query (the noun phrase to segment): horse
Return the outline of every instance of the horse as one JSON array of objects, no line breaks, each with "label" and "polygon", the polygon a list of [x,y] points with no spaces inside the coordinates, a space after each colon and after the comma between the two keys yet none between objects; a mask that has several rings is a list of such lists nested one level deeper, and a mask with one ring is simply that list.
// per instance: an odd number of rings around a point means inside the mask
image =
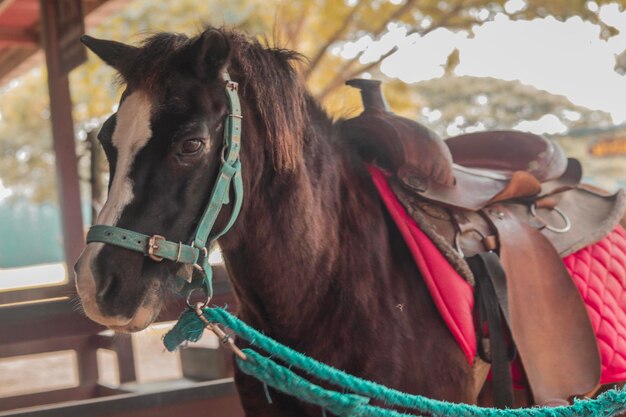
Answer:
[{"label": "horse", "polygon": [[[473,372],[442,320],[396,227],[384,210],[368,172],[357,154],[341,140],[338,125],[309,94],[293,65],[302,58],[295,52],[267,46],[235,31],[208,27],[201,35],[191,38],[178,34],[160,33],[147,38],[139,48],[112,41],[95,41],[89,48],[118,72],[125,86],[117,111],[104,123],[98,137],[106,153],[110,170],[109,196],[94,223],[122,227],[148,234],[160,233],[175,241],[188,241],[207,201],[220,164],[221,136],[227,105],[220,73],[225,68],[238,83],[244,116],[241,154],[244,200],[240,215],[230,232],[218,240],[238,303],[238,316],[266,334],[325,363],[403,391],[455,402],[475,402]],[[76,263],[76,288],[87,317],[120,333],[143,330],[158,317],[169,283],[181,265],[171,262],[156,263],[140,254],[102,243],[89,243]],[[251,416],[286,416],[319,415],[319,411],[287,396],[272,392],[273,404],[268,404],[261,383],[236,371],[235,380],[245,412]],[[221,214],[216,225],[225,224],[227,218]]]},{"label": "horse", "polygon": [[[218,240],[238,304],[238,317],[281,343],[351,374],[409,393],[452,402],[477,403],[480,381],[444,322],[397,227],[384,206],[364,160],[352,143],[345,119],[332,120],[306,88],[296,68],[304,58],[296,52],[266,45],[235,30],[209,27],[196,37],[162,32],[146,38],[140,46],[90,38],[83,40],[89,49],[117,71],[124,88],[117,111],[103,124],[98,136],[108,160],[110,173],[108,197],[94,224],[122,228],[150,236],[161,235],[174,242],[188,242],[203,215],[212,188],[218,179],[225,148],[222,139],[230,109],[223,76],[225,70],[237,84],[243,118],[240,155],[243,196],[241,211],[229,232]],[[118,332],[139,332],[157,319],[167,293],[174,289],[173,280],[186,266],[170,259],[155,263],[155,257],[100,242],[88,243],[75,266],[77,291],[87,317]],[[235,381],[246,416],[319,416],[319,409],[272,390],[269,404],[262,384],[235,368]],[[215,229],[228,228],[236,203],[232,197],[216,220]]]}]

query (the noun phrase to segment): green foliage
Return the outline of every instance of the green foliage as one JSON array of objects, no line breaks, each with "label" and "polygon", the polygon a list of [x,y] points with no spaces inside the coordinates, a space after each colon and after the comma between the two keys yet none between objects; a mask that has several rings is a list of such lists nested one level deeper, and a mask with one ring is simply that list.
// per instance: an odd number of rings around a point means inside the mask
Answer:
[{"label": "green foliage", "polygon": [[0,126],[0,178],[5,186],[21,191],[18,195],[29,197],[36,201],[52,199],[56,197],[56,185],[53,166],[54,162],[54,156],[52,146],[48,92],[46,85],[42,82],[33,82],[40,77],[35,74],[28,77],[28,81],[19,86],[4,93],[0,102],[0,112],[2,119]]},{"label": "green foliage", "polygon": [[[253,35],[266,36],[275,44],[300,51],[311,59],[310,65],[300,68],[311,91],[333,115],[351,115],[359,112],[359,101],[357,92],[342,86],[346,80],[367,73],[376,73],[380,61],[397,52],[397,48],[381,51],[367,61],[363,60],[388,32],[388,25],[392,23],[405,27],[408,34],[425,35],[438,28],[469,32],[493,18],[497,12],[505,12],[513,19],[530,19],[549,15],[561,20],[574,16],[579,16],[600,26],[602,37],[606,38],[616,33],[615,29],[602,22],[593,4],[606,4],[610,0],[598,0],[589,7],[586,0],[527,0],[522,10],[507,10],[507,0],[301,0],[296,2],[287,0],[232,0],[228,1],[178,0],[174,2],[134,0],[96,27],[89,29],[90,35],[136,44],[147,34],[162,31],[172,31],[193,34],[201,30],[204,23],[234,26]],[[47,92],[44,73],[35,71],[21,77],[19,86],[3,91],[0,106],[0,178],[5,185],[14,189],[17,196],[25,195],[38,201],[56,199]],[[471,120],[482,118],[486,127],[513,123],[510,119],[524,119],[544,112],[557,114],[561,109],[573,107],[547,95],[532,91],[515,93],[506,98],[519,100],[510,104],[486,82],[479,82],[472,94],[480,94],[479,86],[494,95],[493,102],[503,102],[502,107],[493,106],[494,112],[473,109],[469,90],[463,98],[455,97],[451,84],[460,85],[468,82],[447,77],[427,88],[425,84],[412,88],[395,83],[387,88],[388,100],[402,113],[415,116],[422,107],[445,109],[442,123],[455,112]],[[80,174],[88,180],[87,147],[84,143],[85,132],[97,128],[102,120],[112,111],[119,98],[120,91],[112,82],[115,74],[90,53],[88,62],[73,72],[70,77],[78,142],[78,151],[82,156]],[[340,55],[343,47],[364,37],[369,36],[370,41],[349,58]],[[596,120],[582,108],[578,113],[590,115],[582,118],[580,123],[605,121],[604,116]],[[440,87],[450,92],[442,95],[453,102],[445,102],[433,92]],[[450,57],[447,68],[452,69],[458,62],[458,54]],[[619,0],[620,7],[626,4],[626,0]]]}]

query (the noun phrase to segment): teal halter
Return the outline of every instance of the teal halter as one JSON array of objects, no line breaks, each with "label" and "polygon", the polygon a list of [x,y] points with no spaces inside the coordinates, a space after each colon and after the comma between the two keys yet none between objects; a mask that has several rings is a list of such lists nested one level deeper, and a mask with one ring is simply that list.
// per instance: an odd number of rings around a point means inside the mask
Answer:
[{"label": "teal halter", "polygon": [[[158,234],[150,236],[118,227],[105,225],[94,225],[89,230],[86,239],[87,243],[100,242],[139,252],[156,262],[166,259],[179,263],[190,264],[204,275],[199,283],[192,283],[191,273],[188,278],[177,277],[183,281],[181,293],[188,301],[193,291],[200,288],[204,288],[207,298],[205,305],[212,296],[212,270],[208,260],[207,245],[225,234],[231,228],[239,214],[243,200],[243,188],[239,155],[241,143],[241,126],[242,116],[240,102],[238,96],[238,84],[232,81],[225,70],[222,75],[225,81],[229,110],[226,120],[223,137],[224,142],[221,157],[221,167],[211,193],[209,202],[196,229],[191,244],[186,244],[173,242]],[[219,233],[211,233],[217,218],[222,208],[230,203],[229,191],[232,187],[235,199],[229,221]]]}]

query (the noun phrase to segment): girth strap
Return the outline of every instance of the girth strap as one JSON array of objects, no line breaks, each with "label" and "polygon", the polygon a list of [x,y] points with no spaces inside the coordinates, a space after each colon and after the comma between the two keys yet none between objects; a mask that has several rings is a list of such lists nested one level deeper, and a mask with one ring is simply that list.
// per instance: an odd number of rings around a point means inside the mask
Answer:
[{"label": "girth strap", "polygon": [[498,257],[494,252],[482,252],[466,259],[476,279],[475,297],[478,305],[479,315],[479,321],[477,328],[480,336],[486,320],[489,332],[489,353],[485,359],[491,362],[493,387],[494,405],[499,408],[512,407],[514,401],[512,387],[512,379],[510,365],[509,349],[507,344],[506,329],[503,316],[508,324],[509,318],[506,285],[506,276]]}]

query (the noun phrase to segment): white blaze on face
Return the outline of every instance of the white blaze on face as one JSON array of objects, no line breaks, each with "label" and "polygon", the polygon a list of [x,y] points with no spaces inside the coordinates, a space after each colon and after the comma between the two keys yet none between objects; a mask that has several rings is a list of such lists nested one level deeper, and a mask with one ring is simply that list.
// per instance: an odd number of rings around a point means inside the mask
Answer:
[{"label": "white blaze on face", "polygon": [[[95,223],[104,225],[115,226],[124,210],[133,200],[133,182],[129,177],[136,155],[145,146],[152,135],[150,122],[151,110],[151,102],[148,95],[140,91],[131,94],[123,101],[116,114],[116,124],[112,138],[112,142],[117,151],[117,157],[114,176],[106,203],[97,217]],[[86,313],[92,319],[106,325],[124,325],[114,318],[106,318],[101,315],[95,301],[96,285],[92,274],[94,261],[97,255],[104,246],[104,243],[90,243],[83,252],[76,267],[76,285]],[[128,319],[123,320],[128,323]]]},{"label": "white blaze on face", "polygon": [[133,185],[129,175],[136,155],[146,144],[152,135],[150,123],[151,103],[147,95],[142,92],[134,92],[125,99],[118,110],[116,118],[116,125],[112,138],[112,142],[117,151],[117,158],[114,177],[107,201],[98,216],[95,223],[104,225],[115,226],[123,210],[133,199]]}]

